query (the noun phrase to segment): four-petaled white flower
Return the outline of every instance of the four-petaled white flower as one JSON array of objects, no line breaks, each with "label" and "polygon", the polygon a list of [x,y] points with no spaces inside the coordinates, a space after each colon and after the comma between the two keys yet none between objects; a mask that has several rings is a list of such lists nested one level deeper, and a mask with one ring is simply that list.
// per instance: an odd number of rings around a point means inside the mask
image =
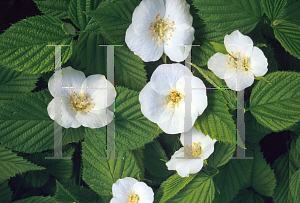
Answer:
[{"label": "four-petaled white flower", "polygon": [[[173,134],[185,132],[191,129],[197,117],[202,114],[207,106],[207,101],[206,88],[201,79],[194,77],[189,69],[183,65],[178,63],[179,64],[163,64],[157,67],[146,86],[142,89],[139,95],[139,100],[141,104],[141,110],[145,117],[151,121],[158,124],[159,127],[165,132],[169,134]],[[185,81],[190,82],[191,86],[191,101],[186,101],[185,86]],[[186,105],[190,105],[191,115],[191,118],[186,118],[185,113]],[[189,119],[192,121],[187,124],[188,122],[184,119]]]},{"label": "four-petaled white flower", "polygon": [[154,199],[154,194],[152,188],[148,186],[143,182],[139,182],[139,181],[133,178],[129,177],[125,177],[124,179],[119,179],[113,184],[112,189],[113,197],[110,201],[110,203],[153,203]]},{"label": "four-petaled white flower", "polygon": [[168,170],[176,170],[178,174],[182,177],[189,177],[189,174],[193,174],[197,173],[202,169],[204,160],[208,158],[212,154],[214,150],[214,145],[217,140],[215,139],[212,140],[209,135],[205,135],[200,131],[198,132],[194,127],[191,129],[192,137],[192,146],[185,143],[184,140],[185,133],[181,134],[180,138],[181,142],[184,147],[181,148],[173,154],[169,162],[166,163]]},{"label": "four-petaled white flower", "polygon": [[62,69],[62,84],[61,97],[55,97],[55,86],[54,75],[49,79],[48,86],[50,92],[54,99],[49,104],[47,108],[48,113],[51,119],[58,121],[55,114],[55,99],[61,100],[61,123],[57,123],[65,128],[76,128],[83,126],[93,128],[101,128],[113,120],[113,113],[106,108],[113,103],[116,96],[116,92],[113,85],[101,74],[91,75],[86,78],[83,72],[76,70],[71,67],[67,67]]},{"label": "four-petaled white flower", "polygon": [[178,62],[185,60],[188,56],[191,49],[191,45],[194,39],[194,28],[192,26],[193,19],[189,12],[190,7],[186,2],[186,0],[142,0],[140,4],[136,8],[132,16],[132,23],[126,31],[125,41],[128,47],[145,62],[156,61],[162,56],[163,52],[173,61]]},{"label": "four-petaled white flower", "polygon": [[237,30],[228,35],[226,35],[224,39],[224,44],[226,49],[229,54],[227,55],[221,53],[217,53],[210,58],[207,65],[210,70],[212,70],[215,75],[222,79],[224,79],[229,88],[233,90],[240,91],[252,85],[254,81],[254,76],[257,77],[262,76],[266,74],[268,70],[267,68],[268,64],[267,59],[262,51],[257,47],[253,46],[253,42],[250,37],[243,35]]}]

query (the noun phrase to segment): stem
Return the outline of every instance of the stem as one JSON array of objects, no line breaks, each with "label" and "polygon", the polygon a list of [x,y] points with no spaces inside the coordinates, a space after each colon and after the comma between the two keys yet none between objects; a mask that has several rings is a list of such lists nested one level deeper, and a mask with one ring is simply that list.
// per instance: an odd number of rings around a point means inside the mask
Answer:
[{"label": "stem", "polygon": [[207,81],[213,85],[213,86],[218,87],[218,85],[213,81],[209,78],[210,77],[206,75],[202,70],[202,69],[195,65],[196,64],[190,63],[191,65],[195,67],[198,71]]},{"label": "stem", "polygon": [[167,56],[164,52],[162,58],[162,59],[165,64],[167,63]]}]

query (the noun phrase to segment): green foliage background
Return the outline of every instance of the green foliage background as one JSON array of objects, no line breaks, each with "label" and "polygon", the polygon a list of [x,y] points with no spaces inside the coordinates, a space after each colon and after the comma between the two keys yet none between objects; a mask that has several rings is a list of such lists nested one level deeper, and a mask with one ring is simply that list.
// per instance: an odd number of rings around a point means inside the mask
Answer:
[{"label": "green foliage background", "polygon": [[[207,91],[208,99],[208,106],[202,115],[198,117],[194,126],[217,141],[214,152],[209,158],[201,171],[186,178],[182,178],[174,171],[168,171],[165,164],[180,146],[179,135],[168,135],[142,115],[138,98],[139,92],[147,83],[152,73],[163,61],[145,63],[125,45],[125,33],[131,22],[133,12],[141,0],[33,0],[42,14],[23,19],[13,24],[0,35],[0,202],[33,203],[76,202],[80,203],[97,202],[108,203],[112,197],[111,185],[120,178],[132,177],[145,182],[155,191],[155,203],[199,203],[255,202],[296,203],[300,201],[300,39],[300,1],[293,0],[188,0],[195,30],[195,40],[193,44],[202,46],[192,48],[193,74],[203,80],[207,88],[227,87],[225,82],[214,75],[206,66],[209,58],[217,52],[226,53],[223,42],[225,35],[237,30],[251,37],[255,45],[260,47],[268,59],[268,73],[245,91],[246,156],[255,158],[242,160],[230,158],[235,156],[236,145],[243,146],[240,139],[236,140],[236,92],[231,90],[217,91]],[[106,156],[106,128],[92,129],[82,127],[75,129],[63,129],[63,156],[71,159],[44,159],[53,156],[54,140],[54,121],[49,118],[46,108],[52,98],[48,90],[34,91],[38,79],[48,81],[54,70],[54,47],[45,46],[54,44],[69,45],[62,48],[62,67],[70,66],[85,73],[85,75],[100,74],[106,75],[106,48],[97,46],[101,44],[118,44],[124,46],[115,48],[115,82],[117,94],[115,105],[115,114],[116,156],[121,159],[97,159]],[[289,140],[281,145],[287,152],[276,159],[274,163],[268,163],[261,151],[260,140],[272,132],[286,132],[289,136]],[[173,63],[167,58],[167,63]]]}]

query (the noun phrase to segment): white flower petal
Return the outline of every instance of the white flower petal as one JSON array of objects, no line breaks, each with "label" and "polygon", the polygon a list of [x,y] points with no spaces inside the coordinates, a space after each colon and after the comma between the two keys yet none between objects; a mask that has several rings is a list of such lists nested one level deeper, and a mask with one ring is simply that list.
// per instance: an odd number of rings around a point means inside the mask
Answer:
[{"label": "white flower petal", "polygon": [[165,133],[170,134],[175,134],[185,132],[191,129],[195,122],[198,116],[198,111],[196,107],[195,107],[193,103],[191,103],[191,124],[190,126],[186,124],[185,123],[185,102],[183,101],[181,101],[178,106],[179,107],[174,107],[174,113],[172,117],[168,121],[160,123],[157,123],[157,124]]},{"label": "white flower petal", "polygon": [[[164,44],[164,51],[166,54],[170,59],[171,60],[176,62],[180,62],[186,59],[188,56],[191,50],[191,45],[194,40],[194,33],[195,31],[193,27],[191,27],[188,29],[183,31],[179,31],[175,30],[170,38],[170,40],[165,41]],[[186,45],[187,46],[182,46],[182,45]]]},{"label": "white flower petal", "polygon": [[176,84],[179,79],[184,76],[192,76],[191,72],[188,68],[181,64],[177,63],[178,64],[163,64],[157,67],[155,71],[153,73],[150,80],[152,88],[160,94],[165,95],[169,95],[172,89],[173,90],[176,86]]},{"label": "white flower petal", "polygon": [[249,71],[247,71],[247,72],[236,69],[232,69],[228,71],[227,71],[225,75],[225,81],[228,87],[233,90],[240,91],[252,85],[254,81],[254,74]]},{"label": "white flower petal", "polygon": [[176,167],[176,170],[179,176],[184,177],[189,177],[189,173],[190,169],[188,165],[185,164],[185,162],[183,162],[179,165],[177,165],[181,167]]},{"label": "white flower petal", "polygon": [[202,141],[202,137],[205,136],[201,131],[198,131],[194,126],[192,129],[181,134],[180,139],[181,142],[184,147],[187,144],[192,144],[190,143],[185,143],[184,141],[184,137],[188,135],[186,134],[189,134],[191,130],[192,138],[192,142],[196,142],[197,143]]},{"label": "white flower petal", "polygon": [[262,50],[257,47],[254,47],[253,50],[252,55],[251,53],[250,59],[248,62],[249,67],[251,68],[250,70],[256,77],[263,76],[267,73],[268,69],[268,63],[267,59],[262,51]]},{"label": "white flower petal", "polygon": [[[185,81],[187,81],[191,83],[191,85],[190,83],[192,89],[191,91],[192,101],[190,101],[194,104],[198,111],[198,114],[201,115],[206,108],[207,106],[207,101],[206,88],[202,80],[197,77],[191,76],[186,76],[179,79],[176,84],[176,90],[178,90],[180,92],[185,92]],[[187,100],[185,97],[185,101],[187,104]]]},{"label": "white flower petal", "polygon": [[113,103],[115,99],[117,93],[114,87],[103,75],[99,74],[94,74],[96,75],[91,75],[87,77],[84,81],[82,85],[82,93],[86,92],[88,97],[92,98],[91,103],[95,104],[94,109],[94,110],[98,110],[103,109],[107,107]]},{"label": "white flower petal", "polygon": [[233,68],[225,64],[228,62],[228,56],[224,54],[220,53],[216,53],[209,59],[207,64],[208,68],[209,69],[218,77],[221,79],[224,79],[225,73],[230,69],[232,69]]},{"label": "white flower petal", "polygon": [[154,193],[151,187],[147,186],[148,185],[143,182],[138,182],[133,185],[133,194],[137,194],[139,197],[139,202],[148,203],[153,203],[154,199]]},{"label": "white flower petal", "polygon": [[228,35],[226,35],[224,39],[224,42],[227,52],[230,53],[232,52],[234,54],[235,52],[239,52],[243,55],[245,54],[248,58],[251,55],[253,47],[253,42],[250,37],[242,34],[237,30]]},{"label": "white flower petal", "polygon": [[165,100],[166,102],[167,97],[166,95],[162,95],[156,92],[151,86],[151,82],[150,82],[145,85],[145,86],[141,91],[139,95],[139,100],[141,104],[141,110],[144,116],[151,121],[156,123],[160,122],[164,122],[170,119],[172,116],[174,112],[174,108],[169,108],[169,106],[165,105]]},{"label": "white flower petal", "polygon": [[190,13],[190,6],[191,5],[187,4],[186,0],[166,0],[166,12],[165,17],[168,17],[169,21],[174,21],[176,29],[181,31],[189,29],[192,25],[193,19]]},{"label": "white flower petal", "polygon": [[[85,76],[83,72],[81,71],[76,70],[69,66],[69,67],[64,68],[60,69],[62,70],[62,87],[68,87],[66,88],[62,88],[62,90],[61,92],[63,97],[68,97],[72,95],[72,91],[76,92],[74,93],[79,93],[82,84],[85,79]],[[50,92],[53,97],[55,97],[55,83],[54,79],[55,75],[54,73],[50,78],[48,82],[48,87]]]},{"label": "white flower petal", "polygon": [[142,35],[150,35],[150,24],[156,20],[156,16],[159,14],[161,18],[165,15],[165,5],[164,0],[154,0],[156,1],[150,0],[143,0],[135,9],[132,16],[132,22],[134,30],[137,34]]},{"label": "white flower petal", "polygon": [[130,177],[126,177],[122,179],[118,179],[112,186],[112,192],[114,197],[128,197],[133,193],[133,189],[132,189],[134,184],[138,182],[139,181],[135,179]]},{"label": "white flower petal", "polygon": [[174,153],[171,157],[171,158],[166,164],[166,165],[169,171],[170,170],[176,170],[176,165],[177,167],[178,162],[183,161],[183,159],[176,159],[176,157],[184,157],[184,147],[182,147]]},{"label": "white flower petal", "polygon": [[76,116],[76,118],[80,123],[83,126],[91,128],[100,128],[107,125],[109,123],[113,120],[113,114],[110,110],[106,109],[95,110],[91,109],[93,110],[86,112],[88,113],[82,113],[78,112]]},{"label": "white flower petal", "polygon": [[196,159],[192,159],[193,163],[189,165],[189,174],[194,174],[199,172],[203,167],[203,159],[199,157]]},{"label": "white flower petal", "polygon": [[111,203],[128,203],[128,199],[127,199],[123,197],[115,197],[111,199],[110,202]]},{"label": "white flower petal", "polygon": [[151,35],[150,37],[150,33],[149,31],[149,35],[140,35],[135,32],[133,28],[133,24],[131,24],[127,30],[126,32],[125,41],[130,50],[133,51],[135,55],[139,56],[142,60],[146,62],[159,60],[163,53],[163,43],[159,44],[154,39]]},{"label": "white flower petal", "polygon": [[61,122],[58,122],[57,118],[56,120],[58,123],[60,125],[65,128],[71,128],[69,127],[76,128],[77,128],[81,126],[81,125],[75,117],[76,115],[76,111],[74,110],[72,111],[70,106],[68,105],[69,101],[69,100],[63,97],[62,98],[56,97],[48,104],[47,110],[49,115],[51,119],[55,120],[55,99],[61,100],[61,115],[57,115],[60,116],[61,116]]}]

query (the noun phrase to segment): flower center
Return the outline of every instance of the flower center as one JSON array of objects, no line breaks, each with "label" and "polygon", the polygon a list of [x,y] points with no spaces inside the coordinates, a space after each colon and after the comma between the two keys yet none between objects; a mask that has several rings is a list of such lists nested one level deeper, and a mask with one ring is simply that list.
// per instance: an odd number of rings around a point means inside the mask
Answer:
[{"label": "flower center", "polygon": [[167,100],[165,101],[165,105],[166,105],[170,102],[171,102],[171,106],[172,108],[179,105],[180,101],[184,100],[184,95],[176,90],[172,90],[170,94],[170,95],[167,96]]},{"label": "flower center", "polygon": [[186,157],[199,157],[201,155],[202,151],[201,145],[199,141],[198,143],[193,142],[192,146],[186,145],[186,150],[187,152],[185,154]]},{"label": "flower center", "polygon": [[128,203],[138,203],[139,201],[139,196],[136,194],[131,194],[129,197]]},{"label": "flower center", "polygon": [[68,98],[70,101],[69,105],[72,106],[71,110],[75,110],[80,112],[81,113],[86,113],[94,107],[94,104],[90,104],[91,99],[86,97],[86,93],[82,94],[84,93],[76,94],[73,90],[72,95],[72,96]]},{"label": "flower center", "polygon": [[251,69],[250,68],[248,65],[248,58],[244,55],[242,58],[237,51],[236,53],[235,51],[234,55],[232,51],[231,54],[228,54],[228,58],[227,60],[228,62],[226,63],[227,65],[235,67],[240,70],[243,70],[247,71]]},{"label": "flower center", "polygon": [[[170,40],[171,35],[172,37],[172,32],[177,28],[173,26],[175,25],[174,21],[168,21],[168,17],[163,19],[159,18],[160,14],[159,13],[156,17],[156,20],[152,23],[151,24],[149,30],[150,28],[150,34],[154,39],[154,40],[158,41],[158,44],[160,44],[164,41]],[[167,43],[166,45],[168,45]]]}]

